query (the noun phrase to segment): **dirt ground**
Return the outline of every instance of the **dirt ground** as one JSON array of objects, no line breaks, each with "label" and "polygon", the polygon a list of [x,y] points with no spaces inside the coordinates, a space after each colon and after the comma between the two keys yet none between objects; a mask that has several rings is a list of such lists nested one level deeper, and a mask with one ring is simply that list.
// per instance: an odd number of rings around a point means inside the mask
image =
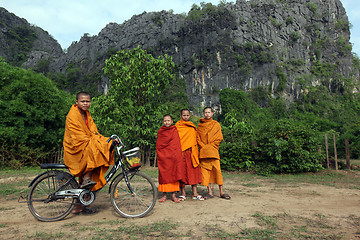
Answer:
[{"label": "dirt ground", "polygon": [[[0,201],[0,239],[43,239],[48,238],[41,233],[51,233],[51,238],[66,239],[92,239],[94,235],[98,238],[107,239],[106,235],[102,235],[94,232],[102,222],[101,228],[104,232],[113,223],[119,220],[122,225],[133,225],[140,226],[160,222],[169,222],[177,224],[176,232],[181,235],[172,235],[179,239],[207,239],[214,235],[214,228],[228,234],[212,238],[229,238],[250,229],[262,229],[271,228],[283,233],[273,239],[304,239],[308,236],[312,236],[311,239],[360,239],[360,192],[359,187],[340,186],[329,184],[329,186],[305,183],[279,183],[265,179],[258,179],[240,182],[235,176],[225,180],[224,188],[232,196],[231,200],[222,199],[218,197],[204,201],[191,200],[190,195],[183,203],[174,203],[169,200],[163,203],[158,202],[152,212],[144,218],[132,219],[124,219],[117,215],[110,204],[109,196],[106,191],[101,191],[92,207],[97,211],[92,215],[71,215],[62,221],[46,223],[35,220],[28,210],[26,203],[20,203],[14,198]],[[147,239],[157,238],[173,238],[153,235],[148,238],[146,234],[142,236]],[[200,185],[199,192],[204,194],[207,190]],[[360,173],[353,173],[355,177],[360,178]],[[191,195],[189,186],[186,192]],[[217,185],[214,192],[218,194]],[[262,217],[263,222],[259,221],[259,217]]]}]

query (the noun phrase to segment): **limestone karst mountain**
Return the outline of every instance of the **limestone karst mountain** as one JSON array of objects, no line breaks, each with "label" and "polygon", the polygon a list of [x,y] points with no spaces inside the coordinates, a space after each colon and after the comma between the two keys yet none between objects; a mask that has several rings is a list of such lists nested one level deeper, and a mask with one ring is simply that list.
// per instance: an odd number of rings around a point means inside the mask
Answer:
[{"label": "limestone karst mountain", "polygon": [[[135,16],[121,24],[111,23],[104,27],[98,35],[92,36],[85,34],[78,42],[74,42],[64,54],[56,41],[44,31],[9,13],[4,9],[0,9],[0,55],[9,60],[20,63],[25,67],[63,76],[64,88],[74,92],[85,86],[91,87],[92,91],[105,92],[110,86],[108,79],[101,73],[105,59],[118,50],[140,46],[156,56],[167,53],[172,56],[178,68],[179,77],[184,79],[191,106],[200,105],[208,105],[219,107],[219,90],[226,88],[248,90],[260,87],[266,88],[274,95],[280,96],[291,101],[298,99],[308,86],[322,84],[334,92],[339,93],[344,92],[346,79],[351,79],[354,87],[352,91],[359,91],[359,72],[353,65],[353,56],[351,52],[349,21],[340,0],[279,0],[275,1],[255,0],[237,0],[236,3],[221,3],[216,6],[204,3],[200,6],[194,5],[187,15],[174,14],[168,11],[144,13]],[[37,36],[31,41],[31,33],[25,50],[12,43],[14,37],[12,32],[21,31],[22,26],[26,26]],[[16,61],[14,54],[22,61]],[[22,55],[17,56],[20,48]]]}]

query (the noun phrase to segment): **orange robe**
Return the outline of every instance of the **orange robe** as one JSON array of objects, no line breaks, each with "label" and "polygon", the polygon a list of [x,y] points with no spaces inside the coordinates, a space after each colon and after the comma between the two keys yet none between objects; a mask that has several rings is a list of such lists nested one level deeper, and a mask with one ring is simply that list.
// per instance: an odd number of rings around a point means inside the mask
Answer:
[{"label": "orange robe", "polygon": [[106,183],[104,176],[110,165],[114,164],[114,155],[110,153],[111,142],[107,144],[107,139],[99,133],[89,111],[86,112],[87,118],[87,124],[83,119],[78,109],[77,105],[73,105],[70,110],[67,116],[63,143],[64,149],[64,162],[74,176],[81,178],[87,172],[92,171],[92,179],[98,183],[91,189],[94,191],[103,187]]},{"label": "orange robe", "polygon": [[184,173],[184,167],[182,163],[182,156],[180,140],[178,132],[175,126],[166,127],[162,126],[158,132],[156,146],[158,164],[159,174],[158,178],[159,180],[159,191],[164,192],[170,192],[179,191],[179,180],[182,180]]},{"label": "orange robe", "polygon": [[220,166],[219,146],[223,138],[220,125],[216,120],[210,119],[201,118],[198,126],[197,137],[197,142],[199,146],[200,150],[199,156],[200,160],[200,164],[202,176],[202,180],[201,185],[207,186],[211,183],[215,183],[219,185],[223,185],[223,179]]},{"label": "orange robe", "polygon": [[179,134],[185,167],[185,178],[183,182],[181,182],[181,187],[188,185],[195,185],[201,183],[201,175],[198,156],[199,154],[197,142],[196,138],[197,134],[197,129],[195,125],[190,121],[185,121],[182,119],[175,124]]}]

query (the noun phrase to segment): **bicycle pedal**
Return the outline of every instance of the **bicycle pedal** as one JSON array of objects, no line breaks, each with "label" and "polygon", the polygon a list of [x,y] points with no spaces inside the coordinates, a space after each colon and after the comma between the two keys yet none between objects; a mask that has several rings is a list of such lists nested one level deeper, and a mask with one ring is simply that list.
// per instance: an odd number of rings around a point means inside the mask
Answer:
[{"label": "bicycle pedal", "polygon": [[86,179],[88,180],[84,180],[86,181],[82,183],[84,184],[81,184],[80,188],[85,189],[90,189],[98,183],[90,179]]}]

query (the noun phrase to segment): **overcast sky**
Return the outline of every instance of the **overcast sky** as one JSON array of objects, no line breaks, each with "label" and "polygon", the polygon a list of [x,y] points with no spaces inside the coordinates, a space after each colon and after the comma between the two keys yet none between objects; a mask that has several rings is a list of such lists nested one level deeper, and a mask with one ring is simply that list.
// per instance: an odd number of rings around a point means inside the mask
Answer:
[{"label": "overcast sky", "polygon": [[[0,0],[0,6],[15,14],[19,17],[24,18],[30,23],[42,28],[51,34],[61,45],[63,49],[68,48],[73,41],[78,41],[86,33],[92,35],[96,35],[110,22],[115,22],[120,24],[129,19],[136,14],[140,14],[145,11],[148,12],[166,10],[172,10],[176,13],[187,13],[195,2],[198,6],[202,2],[212,2],[215,6],[219,4],[220,0],[122,0],[26,0]],[[360,7],[359,0],[341,0],[345,8],[352,26],[351,31],[351,42],[353,45],[353,51],[360,57]],[[228,0],[225,2],[235,2],[235,0]]]}]

